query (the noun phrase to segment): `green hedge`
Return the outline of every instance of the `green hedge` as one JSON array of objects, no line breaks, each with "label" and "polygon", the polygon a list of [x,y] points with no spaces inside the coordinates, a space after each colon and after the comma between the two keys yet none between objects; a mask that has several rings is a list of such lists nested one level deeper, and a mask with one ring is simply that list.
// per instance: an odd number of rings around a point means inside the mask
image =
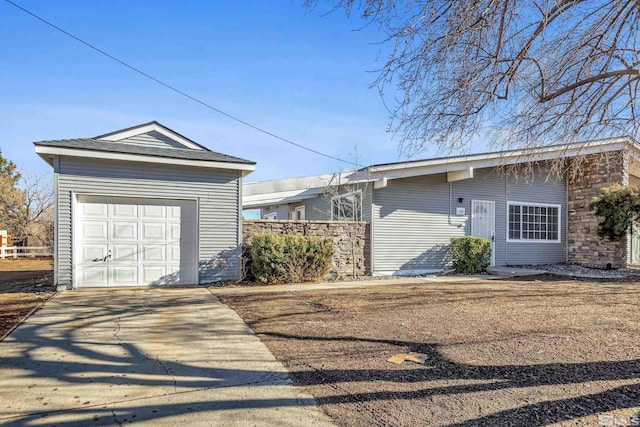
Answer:
[{"label": "green hedge", "polygon": [[465,274],[475,274],[484,272],[491,262],[491,247],[490,243],[487,239],[470,236],[451,238],[451,250],[452,266],[456,273]]},{"label": "green hedge", "polygon": [[603,219],[599,224],[598,233],[600,237],[615,241],[621,240],[631,228],[640,213],[640,193],[636,187],[617,185],[602,189],[601,195],[593,198],[590,204],[590,209],[595,211],[596,215]]},{"label": "green hedge", "polygon": [[326,276],[330,269],[334,252],[333,245],[331,239],[310,236],[290,235],[282,235],[274,233],[266,233],[253,235],[251,252],[252,260],[252,272],[257,281],[270,284],[317,281]]}]

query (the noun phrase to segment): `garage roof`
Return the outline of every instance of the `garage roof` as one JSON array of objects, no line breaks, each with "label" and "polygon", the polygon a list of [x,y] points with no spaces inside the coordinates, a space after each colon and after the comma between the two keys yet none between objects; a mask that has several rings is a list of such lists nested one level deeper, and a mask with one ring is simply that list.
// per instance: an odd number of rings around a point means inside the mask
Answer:
[{"label": "garage roof", "polygon": [[42,141],[33,143],[37,146],[68,148],[83,150],[142,155],[174,158],[178,159],[199,160],[205,160],[221,162],[229,162],[255,165],[255,162],[232,156],[223,154],[206,149],[202,150],[148,147],[138,146],[115,142],[101,141],[91,138]]},{"label": "garage roof", "polygon": [[242,170],[251,171],[255,169],[255,162],[233,156],[212,151],[202,145],[198,144],[157,122],[147,123],[91,138],[82,138],[33,142],[38,154],[46,160],[51,163],[51,156],[59,155],[64,156],[120,160],[172,164]]}]

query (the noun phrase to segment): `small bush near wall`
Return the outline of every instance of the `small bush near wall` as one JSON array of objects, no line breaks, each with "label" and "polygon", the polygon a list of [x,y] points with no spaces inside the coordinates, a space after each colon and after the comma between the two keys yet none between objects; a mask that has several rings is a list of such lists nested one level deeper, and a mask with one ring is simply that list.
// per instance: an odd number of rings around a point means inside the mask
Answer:
[{"label": "small bush near wall", "polygon": [[253,235],[251,251],[253,276],[259,281],[269,284],[316,281],[322,279],[330,271],[334,250],[331,239],[311,236],[289,235],[281,235],[272,233]]},{"label": "small bush near wall", "polygon": [[491,247],[490,243],[487,239],[470,236],[451,238],[451,252],[452,266],[456,273],[465,274],[475,274],[484,272],[491,262]]}]

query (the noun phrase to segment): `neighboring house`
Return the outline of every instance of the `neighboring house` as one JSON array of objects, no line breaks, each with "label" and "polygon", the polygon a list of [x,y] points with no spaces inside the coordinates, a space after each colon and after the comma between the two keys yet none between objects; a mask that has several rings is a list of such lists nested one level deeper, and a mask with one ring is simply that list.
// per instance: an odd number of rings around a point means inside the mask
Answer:
[{"label": "neighboring house", "polygon": [[136,285],[197,284],[237,277],[239,249],[241,237],[241,198],[242,178],[256,168],[254,162],[214,152],[156,122],[152,122],[92,138],[34,142],[36,153],[53,167],[55,192],[55,282],[59,288],[102,287]]},{"label": "neighboring house", "polygon": [[[532,149],[382,164],[346,173],[251,183],[245,184],[243,190],[243,209],[260,209],[262,219],[288,219],[293,216],[310,220],[360,220],[370,222],[371,271],[377,274],[413,274],[440,271],[448,267],[446,255],[451,237],[471,235],[487,238],[493,247],[492,264],[497,266],[570,262],[601,267],[621,267],[640,260],[637,236],[632,235],[620,242],[604,241],[597,236],[598,219],[589,210],[589,201],[604,187],[617,183],[640,184],[639,146],[632,139],[621,138]],[[575,176],[569,173],[549,176],[549,161],[559,158],[582,162],[581,173]]]}]

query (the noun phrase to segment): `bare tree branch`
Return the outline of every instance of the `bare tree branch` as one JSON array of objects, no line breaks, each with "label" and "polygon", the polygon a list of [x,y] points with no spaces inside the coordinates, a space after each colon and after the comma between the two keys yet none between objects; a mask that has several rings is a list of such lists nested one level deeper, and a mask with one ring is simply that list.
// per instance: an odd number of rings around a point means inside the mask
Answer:
[{"label": "bare tree branch", "polygon": [[[456,0],[333,0],[330,11],[342,9],[349,15],[359,12],[364,22],[377,24],[384,35],[383,51],[386,56],[373,83],[381,93],[390,93],[398,98],[391,112],[390,130],[400,137],[402,153],[413,156],[431,144],[445,151],[471,148],[472,141],[491,141],[496,148],[515,148],[624,135],[638,138],[640,134],[636,116],[638,83],[640,78],[640,3],[636,0],[612,0],[605,2],[591,2],[583,0]],[[318,7],[318,0],[304,0],[309,7]]]}]

